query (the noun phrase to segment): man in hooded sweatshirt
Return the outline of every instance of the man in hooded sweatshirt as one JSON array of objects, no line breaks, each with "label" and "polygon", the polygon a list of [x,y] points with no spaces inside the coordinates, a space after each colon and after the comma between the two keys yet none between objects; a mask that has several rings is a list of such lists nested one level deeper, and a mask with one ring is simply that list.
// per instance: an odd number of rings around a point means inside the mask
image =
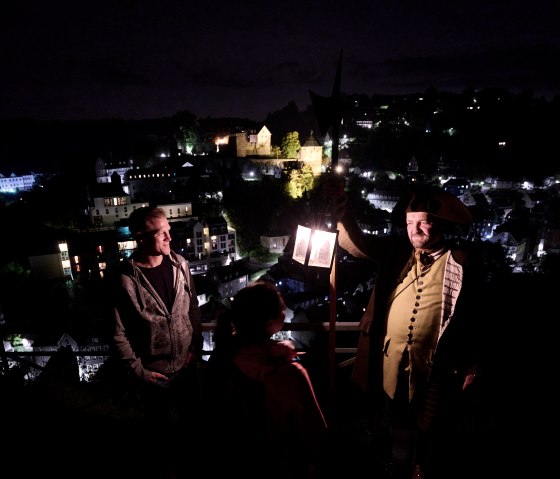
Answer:
[{"label": "man in hooded sweatshirt", "polygon": [[[129,228],[138,246],[131,256],[120,263],[114,277],[115,283],[111,291],[113,295],[113,319],[114,329],[113,344],[117,359],[127,373],[132,388],[139,396],[144,413],[149,434],[163,435],[168,443],[173,445],[154,467],[162,471],[169,469],[169,476],[177,477],[180,457],[177,451],[188,447],[186,439],[192,439],[188,444],[195,444],[198,432],[197,423],[200,408],[196,369],[202,349],[201,313],[193,280],[188,263],[185,258],[171,250],[170,225],[162,208],[148,206],[135,209],[129,217]],[[149,469],[154,462],[146,462],[145,470]],[[177,442],[177,433],[185,439]]]}]

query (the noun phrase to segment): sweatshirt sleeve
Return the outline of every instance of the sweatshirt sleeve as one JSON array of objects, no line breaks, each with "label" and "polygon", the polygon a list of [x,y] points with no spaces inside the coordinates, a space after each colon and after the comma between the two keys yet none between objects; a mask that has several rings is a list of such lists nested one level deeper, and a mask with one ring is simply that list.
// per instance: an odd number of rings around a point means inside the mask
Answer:
[{"label": "sweatshirt sleeve", "polygon": [[189,311],[189,319],[193,328],[193,335],[190,348],[190,351],[194,353],[197,357],[201,356],[203,346],[202,325],[201,311],[200,309],[195,286],[193,279],[188,263],[186,265],[186,272],[189,285],[190,296]]}]

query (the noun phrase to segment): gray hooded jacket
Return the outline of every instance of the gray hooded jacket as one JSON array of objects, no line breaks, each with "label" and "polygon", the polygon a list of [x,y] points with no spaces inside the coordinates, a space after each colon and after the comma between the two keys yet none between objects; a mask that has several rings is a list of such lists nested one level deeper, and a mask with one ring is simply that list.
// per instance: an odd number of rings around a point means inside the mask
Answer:
[{"label": "gray hooded jacket", "polygon": [[147,370],[168,374],[174,373],[185,367],[189,350],[199,356],[202,348],[201,316],[194,284],[188,263],[185,258],[171,251],[170,256],[173,274],[174,300],[172,311],[168,309],[133,259],[128,259],[122,262],[118,274],[117,289],[114,293],[116,297],[114,303],[114,344],[118,356],[137,378],[145,378]]}]

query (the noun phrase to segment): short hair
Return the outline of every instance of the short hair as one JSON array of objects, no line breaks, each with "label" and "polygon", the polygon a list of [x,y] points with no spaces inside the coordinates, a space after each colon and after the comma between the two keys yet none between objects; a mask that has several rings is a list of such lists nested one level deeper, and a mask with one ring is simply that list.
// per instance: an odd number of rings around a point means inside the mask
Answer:
[{"label": "short hair", "polygon": [[136,235],[142,234],[147,232],[147,225],[153,220],[157,218],[166,217],[164,210],[158,207],[146,206],[135,209],[130,215],[128,220],[128,224],[131,234]]}]

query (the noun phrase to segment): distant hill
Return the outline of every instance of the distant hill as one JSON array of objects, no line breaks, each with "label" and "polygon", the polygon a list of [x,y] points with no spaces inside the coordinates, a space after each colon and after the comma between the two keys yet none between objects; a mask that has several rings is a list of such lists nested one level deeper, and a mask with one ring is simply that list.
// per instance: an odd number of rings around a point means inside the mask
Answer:
[{"label": "distant hill", "polygon": [[[537,178],[558,173],[559,168],[554,161],[558,120],[560,116],[560,96],[549,101],[526,94],[514,95],[502,89],[489,89],[458,94],[432,91],[410,95],[389,97],[356,95],[345,96],[345,112],[339,135],[358,138],[351,156],[353,161],[380,169],[385,165],[406,165],[413,156],[422,164],[437,163],[440,158],[447,162],[458,162],[471,171],[484,169],[493,175],[509,175],[513,181],[529,175]],[[68,122],[25,119],[0,120],[0,173],[4,175],[38,172],[57,172],[63,170],[79,175],[90,173],[97,157],[124,159],[133,156],[152,156],[162,142],[173,144],[177,127],[173,118],[145,120],[106,119]],[[305,142],[311,133],[322,143],[316,115],[310,104],[303,111],[292,101],[280,110],[269,113],[262,123],[236,118],[196,118],[201,139],[208,141],[215,132],[258,129],[264,125],[271,131],[273,145],[280,145],[287,132],[298,131],[301,144]],[[377,126],[371,130],[356,127],[356,119],[367,117]]]}]

